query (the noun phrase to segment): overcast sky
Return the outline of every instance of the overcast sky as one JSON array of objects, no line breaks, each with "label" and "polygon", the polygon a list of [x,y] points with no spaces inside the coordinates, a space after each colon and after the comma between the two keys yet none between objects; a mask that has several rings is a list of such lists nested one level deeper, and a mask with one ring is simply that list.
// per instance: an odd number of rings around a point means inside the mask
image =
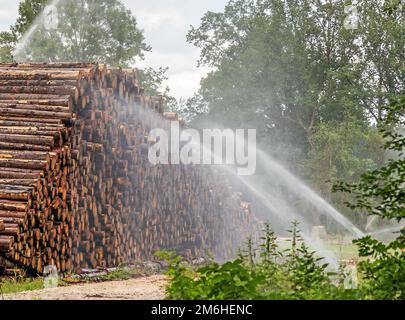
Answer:
[{"label": "overcast sky", "polygon": [[[186,42],[186,35],[190,25],[198,25],[201,18],[206,11],[222,11],[228,0],[121,0],[133,13],[137,18],[139,25],[144,31],[147,43],[152,46],[153,51],[147,55],[145,60],[142,65],[154,67],[166,66],[170,68],[168,74],[169,78],[168,84],[171,89],[173,94],[177,97],[190,97],[198,88],[201,77],[205,75],[207,70],[197,68],[196,64],[199,54],[199,50]],[[3,31],[8,29],[10,25],[14,23],[17,16],[19,1],[0,0],[0,30]]]}]

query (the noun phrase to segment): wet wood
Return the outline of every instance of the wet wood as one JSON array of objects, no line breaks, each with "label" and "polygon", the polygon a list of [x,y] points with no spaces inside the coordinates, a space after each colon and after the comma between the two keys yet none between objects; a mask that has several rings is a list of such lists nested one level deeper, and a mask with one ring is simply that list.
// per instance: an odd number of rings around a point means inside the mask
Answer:
[{"label": "wet wood", "polygon": [[195,258],[210,252],[220,256],[229,256],[258,226],[249,206],[228,187],[225,177],[209,168],[178,165],[151,165],[148,158],[148,134],[153,127],[166,128],[173,121],[183,121],[174,113],[164,113],[164,99],[160,97],[147,97],[139,84],[137,71],[84,63],[0,64],[0,253],[19,267],[42,272],[45,266],[54,264],[60,272],[119,266],[125,262],[153,259],[156,251],[162,249],[175,250],[189,258]]}]

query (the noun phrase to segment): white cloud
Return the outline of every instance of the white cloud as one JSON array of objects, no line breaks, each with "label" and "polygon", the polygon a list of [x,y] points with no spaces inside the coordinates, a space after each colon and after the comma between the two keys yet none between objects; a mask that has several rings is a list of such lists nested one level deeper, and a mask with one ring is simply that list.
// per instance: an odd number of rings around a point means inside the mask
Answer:
[{"label": "white cloud", "polygon": [[201,78],[207,74],[207,68],[196,68],[199,55],[199,50],[186,42],[186,35],[191,25],[197,26],[201,18],[208,11],[218,11],[222,10],[228,1],[226,0],[190,0],[186,1],[182,0],[151,0],[147,1],[135,0],[124,0],[124,2],[136,17],[139,25],[144,31],[147,43],[152,46],[152,52],[146,54],[145,59],[138,66],[148,66],[156,68],[162,66],[169,66],[168,79],[167,83],[171,90],[172,94],[178,98],[182,97],[186,98],[190,97],[198,90]]},{"label": "white cloud", "polygon": [[177,97],[190,97],[194,95],[194,93],[198,91],[200,82],[202,78],[207,74],[207,70],[199,69],[196,68],[193,70],[183,72],[179,72],[175,73],[170,76],[170,80],[168,82],[169,87],[171,87],[173,94]]},{"label": "white cloud", "polygon": [[181,52],[175,53],[159,52],[157,51],[147,54],[146,59],[138,63],[137,66],[141,68],[151,66],[155,67],[164,66],[169,66],[168,74],[168,80],[164,85],[169,87],[173,95],[178,98],[183,97],[187,98],[193,96],[196,91],[198,91],[199,85],[201,78],[205,76],[209,70],[208,68],[197,68],[196,63],[199,55],[199,51],[193,47],[192,52]]},{"label": "white cloud", "polygon": [[170,27],[180,29],[187,27],[187,24],[183,16],[173,9],[156,11],[140,10],[139,9],[133,12],[135,14],[143,28],[149,32],[157,29]]},{"label": "white cloud", "polygon": [[[197,49],[192,48],[193,53],[185,52],[169,52],[153,51],[147,54],[146,59],[139,64],[143,67],[151,65],[149,64],[158,65],[162,65],[172,66],[176,68],[176,72],[182,72],[189,71],[195,69],[195,65],[194,61],[198,58],[199,52]],[[174,70],[169,70],[169,73],[173,74]],[[189,60],[193,60],[191,64]]]}]

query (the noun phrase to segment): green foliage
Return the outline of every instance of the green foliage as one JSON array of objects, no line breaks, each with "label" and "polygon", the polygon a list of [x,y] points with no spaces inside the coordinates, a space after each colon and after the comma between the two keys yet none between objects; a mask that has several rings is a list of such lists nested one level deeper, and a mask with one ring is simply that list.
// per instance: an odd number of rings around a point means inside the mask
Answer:
[{"label": "green foliage", "polygon": [[363,44],[361,55],[362,59],[356,65],[357,70],[362,74],[361,78],[362,84],[355,93],[359,98],[358,102],[368,113],[378,126],[383,125],[386,116],[385,110],[390,98],[395,98],[395,96],[404,92],[405,88],[405,80],[404,65],[405,53],[403,49],[405,46],[405,39],[402,35],[405,25],[405,8],[399,8],[391,12],[386,10],[387,6],[394,4],[397,0],[391,1],[367,0],[359,3],[358,7],[361,20],[359,25],[358,34]]},{"label": "green foliage", "polygon": [[375,168],[377,164],[382,163],[384,153],[381,149],[383,142],[381,136],[375,128],[369,128],[355,119],[349,120],[340,124],[339,122],[319,125],[313,135],[314,146],[309,153],[309,157],[305,164],[309,168],[308,173],[312,178],[311,180],[322,190],[326,182],[334,181],[339,178],[348,181],[356,181],[364,171]]},{"label": "green foliage", "polygon": [[99,278],[99,280],[106,281],[116,281],[127,280],[135,278],[140,276],[144,274],[143,270],[139,269],[140,268],[128,267],[120,267],[115,270],[110,272],[109,272],[105,275]]},{"label": "green foliage", "polygon": [[99,275],[83,275],[79,277],[74,276],[70,275],[71,276],[65,276],[59,285],[67,285],[81,283],[103,282],[110,281],[122,281],[137,278],[143,276],[151,275],[152,274],[151,270],[147,270],[144,268],[133,266],[120,266],[120,267],[100,273]]},{"label": "green foliage", "polygon": [[[298,110],[294,101],[302,98],[300,94],[294,96],[286,92],[302,92],[307,83],[300,78],[303,65],[298,54],[300,47],[294,52],[289,51],[295,46],[292,35],[288,33],[288,27],[276,13],[282,15],[279,0],[268,4],[269,9],[261,11],[255,1],[230,1],[222,14],[207,13],[203,19],[200,29],[191,29],[188,40],[202,49],[201,62],[217,67],[216,71],[210,73],[202,82],[200,93],[209,106],[208,118],[216,120],[221,119],[225,126],[232,127],[253,127],[259,129],[261,140],[269,139],[272,143],[279,138],[283,142],[296,138],[298,143],[305,144],[305,135],[302,127],[295,118]],[[306,104],[301,104],[299,108],[302,114],[311,112],[312,107]],[[263,14],[274,8],[274,14]],[[282,54],[282,46],[286,47],[286,53]]]},{"label": "green foliage", "polygon": [[260,245],[260,257],[261,257],[264,264],[271,265],[277,262],[277,260],[282,254],[278,251],[277,238],[269,223],[266,223],[264,229],[264,235],[260,238],[262,243]]},{"label": "green foliage", "polygon": [[162,95],[160,94],[167,95],[169,92],[169,88],[164,88],[164,82],[168,79],[166,74],[168,70],[168,68],[161,67],[157,69],[154,69],[149,67],[139,71],[139,78],[142,85],[146,90],[148,95]]},{"label": "green foliage", "polygon": [[[344,7],[351,2],[337,1],[275,0],[230,0],[223,11],[218,13],[209,12],[202,18],[200,26],[192,28],[188,35],[188,41],[201,49],[200,63],[215,67],[202,82],[198,97],[190,106],[186,106],[195,126],[199,127],[209,121],[220,122],[226,127],[237,128],[257,128],[259,147],[286,161],[337,205],[352,198],[344,193],[339,196],[330,194],[331,182],[337,179],[353,182],[366,170],[375,168],[383,163],[383,153],[380,148],[381,139],[375,128],[382,126],[386,115],[384,108],[390,98],[404,91],[404,55],[405,39],[402,35],[405,28],[405,17],[403,7],[390,14],[385,8],[396,1],[385,2],[377,0],[360,1],[356,5],[360,16],[358,28],[351,30],[346,29],[343,22],[347,17]],[[364,223],[365,216],[355,220]]]},{"label": "green foliage", "polygon": [[316,291],[328,285],[329,279],[326,270],[328,264],[320,264],[323,258],[318,258],[305,244],[299,234],[298,224],[294,221],[293,227],[290,231],[292,236],[291,245],[291,249],[287,251],[288,262],[286,264],[287,270],[291,284],[291,289],[298,298],[304,298],[308,295],[312,297],[314,289]]},{"label": "green foliage", "polygon": [[[405,96],[400,96],[385,107],[386,117],[381,130],[386,140],[385,148],[397,153],[396,159],[390,160],[388,164],[378,169],[367,172],[362,175],[359,182],[351,184],[341,182],[335,186],[335,190],[347,192],[353,194],[356,201],[348,205],[353,209],[364,209],[371,215],[375,215],[386,219],[400,221],[405,218],[405,192],[404,188],[405,174],[405,164],[404,153],[405,137],[402,132],[405,122]],[[360,269],[363,273],[364,280],[368,295],[378,299],[405,299],[405,229],[402,230],[398,238],[389,244],[385,244],[368,236],[354,241],[359,247],[359,256],[369,258],[360,263]]]},{"label": "green foliage", "polygon": [[29,1],[25,0],[19,4],[18,15],[17,21],[11,30],[13,34],[21,36],[27,31],[36,18],[42,11],[49,1],[50,0],[33,0]]},{"label": "green foliage", "polygon": [[16,23],[12,26],[8,32],[0,32],[0,62],[11,62],[13,58],[12,53],[18,40],[29,28],[36,18],[42,11],[48,2],[48,0],[25,0],[19,3],[18,16]]},{"label": "green foliage", "polygon": [[389,13],[389,14],[393,14],[394,13],[399,9],[402,4],[403,6],[403,0],[388,0],[386,1],[385,2],[385,11]]},{"label": "green foliage", "polygon": [[6,281],[0,282],[0,293],[5,294],[16,293],[21,292],[38,290],[43,289],[44,285],[44,283],[43,279],[28,279],[24,281]]},{"label": "green foliage", "polygon": [[201,121],[195,121],[196,119],[203,118],[208,111],[208,106],[204,99],[200,94],[197,94],[192,97],[188,99],[180,99],[174,103],[168,105],[169,110],[177,113],[184,119],[189,123],[193,124],[195,128],[205,128],[205,124]]},{"label": "green foliage", "polygon": [[[233,126],[254,124],[267,139],[277,139],[296,146],[307,146],[308,150],[313,146],[312,133],[316,125],[336,121],[341,122],[351,115],[363,121],[370,111],[368,101],[377,101],[374,105],[378,108],[383,104],[387,91],[373,94],[375,73],[375,66],[384,66],[384,72],[377,73],[377,81],[391,92],[396,92],[401,88],[400,50],[403,39],[397,31],[404,27],[403,15],[394,18],[388,17],[379,1],[370,1],[374,5],[364,4],[361,14],[365,21],[378,21],[363,27],[371,30],[366,33],[362,26],[357,30],[346,30],[342,22],[346,17],[344,2],[323,3],[303,0],[285,1],[249,1],[231,0],[222,13],[209,12],[203,17],[200,27],[191,29],[187,40],[201,49],[200,63],[217,67],[202,83],[200,93],[209,105],[208,117],[215,119],[222,117],[228,126]],[[388,56],[377,50],[378,45],[387,48]],[[386,38],[375,35],[383,28],[386,32]],[[376,6],[379,10],[375,14],[365,9],[375,10]],[[371,82],[364,83],[363,75]],[[358,55],[359,61],[352,58]]]},{"label": "green foliage", "polygon": [[360,268],[364,275],[364,289],[367,294],[375,299],[381,300],[385,299],[394,300],[392,299],[405,300],[405,252],[404,254],[405,243],[404,234],[400,238],[388,244],[383,243],[370,237],[370,236],[354,241],[359,247],[360,256],[372,258],[360,263]]},{"label": "green foliage", "polygon": [[[307,180],[311,181],[318,193],[335,205],[335,207],[357,225],[361,226],[367,224],[367,217],[362,210],[352,211],[345,206],[346,202],[352,200],[352,196],[345,194],[332,192],[333,183],[339,180],[344,180],[349,182],[353,182],[358,180],[362,173],[368,170],[374,169],[381,165],[385,159],[385,153],[382,148],[383,144],[383,139],[376,128],[370,127],[359,121],[354,118],[350,118],[343,122],[334,122],[322,124],[316,127],[312,136],[313,147],[308,154],[308,159],[303,162],[305,169],[305,176]],[[328,221],[322,221],[322,223],[328,226]]]},{"label": "green foliage", "polygon": [[392,159],[384,166],[375,170],[369,171],[362,175],[359,183],[339,183],[333,188],[337,191],[342,191],[350,193],[355,196],[356,202],[347,204],[353,209],[363,209],[368,211],[370,215],[376,215],[383,218],[400,220],[405,218],[405,192],[403,185],[405,178],[405,161],[403,152],[405,143],[405,137],[401,132],[405,124],[405,97],[403,96],[392,101],[386,109],[387,116],[381,129],[382,134],[386,140],[385,148],[397,153],[396,159]]},{"label": "green foliage", "polygon": [[167,272],[170,282],[166,289],[167,299],[206,299],[211,300],[256,299],[352,299],[361,297],[360,291],[344,289],[342,284],[335,284],[326,269],[328,264],[321,264],[322,259],[309,249],[301,239],[296,222],[290,232],[292,237],[291,247],[281,252],[277,245],[275,236],[269,225],[265,226],[264,234],[258,247],[250,240],[247,245],[247,249],[238,259],[221,264],[211,263],[203,267],[195,268],[184,262],[182,258],[172,253],[160,252],[157,256],[168,261],[169,265]]},{"label": "green foliage", "polygon": [[0,32],[0,62],[11,62],[12,60],[12,55],[11,53],[13,49],[16,39],[14,35],[12,33],[8,32]]},{"label": "green foliage", "polygon": [[[144,37],[142,31],[138,29],[136,20],[130,11],[118,0],[105,0],[101,1],[89,0],[66,0],[59,3],[57,7],[58,13],[58,24],[56,29],[47,30],[40,22],[32,30],[31,37],[28,42],[17,54],[16,59],[28,61],[95,61],[115,66],[127,66],[134,62],[136,58],[142,58],[144,52],[151,49],[144,42]],[[48,2],[43,0],[24,0],[19,6],[19,17],[9,33],[4,33],[0,38],[0,44],[2,48],[2,60],[10,60],[10,51],[33,23]]]},{"label": "green foliage", "polygon": [[14,276],[7,279],[0,280],[0,295],[2,294],[19,293],[17,292],[31,291],[36,290],[43,289],[44,285],[44,278],[31,278],[27,277],[25,273],[20,274],[16,272]]}]

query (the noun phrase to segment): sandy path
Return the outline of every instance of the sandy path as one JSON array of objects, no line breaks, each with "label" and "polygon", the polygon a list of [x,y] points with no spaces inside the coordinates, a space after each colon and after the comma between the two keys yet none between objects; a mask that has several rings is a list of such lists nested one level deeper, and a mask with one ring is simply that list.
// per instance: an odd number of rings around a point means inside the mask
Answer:
[{"label": "sandy path", "polygon": [[74,285],[52,289],[47,289],[4,295],[2,298],[6,300],[158,300],[164,298],[164,293],[165,277],[161,275],[157,275],[148,277],[123,281],[117,281],[97,283],[82,284]]}]

